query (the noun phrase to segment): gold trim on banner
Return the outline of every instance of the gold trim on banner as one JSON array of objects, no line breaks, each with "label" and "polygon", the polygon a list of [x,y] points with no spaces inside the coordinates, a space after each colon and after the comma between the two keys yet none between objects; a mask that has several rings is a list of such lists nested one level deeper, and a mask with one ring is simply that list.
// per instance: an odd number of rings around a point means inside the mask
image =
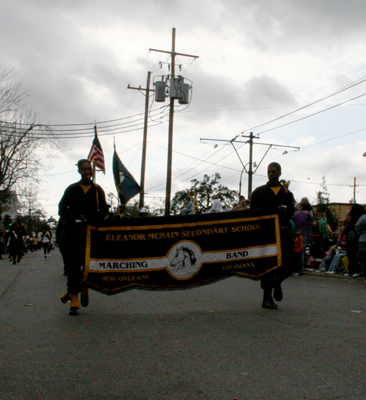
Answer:
[{"label": "gold trim on banner", "polygon": [[83,280],[86,280],[89,272],[90,258],[90,246],[91,239],[90,241],[91,235],[91,226],[89,225],[87,226],[86,243],[85,261],[85,265],[83,273]]},{"label": "gold trim on banner", "polygon": [[[102,232],[110,230],[117,231],[126,231],[145,230],[143,231],[183,228],[203,227],[203,226],[223,224],[230,225],[242,222],[247,224],[253,221],[269,220],[270,219],[274,220],[274,226],[275,230],[276,242],[270,244],[248,247],[246,250],[276,246],[277,250],[277,265],[274,267],[258,275],[260,277],[266,273],[276,269],[282,265],[282,256],[279,218],[278,214],[266,215],[246,218],[246,217],[210,221],[186,222],[172,224],[150,225],[128,226],[112,226],[102,227],[87,225],[86,242],[85,266],[83,274],[83,280],[87,280],[91,261],[98,261],[98,259],[90,257],[91,251],[91,239],[92,231],[97,231]],[[187,239],[178,241],[173,245],[170,248],[164,256],[154,257],[154,260],[167,259],[173,248],[181,242],[190,242],[199,248],[201,255],[213,253],[222,253],[223,250],[217,250],[203,252],[201,246],[192,240]],[[162,270],[167,270],[170,276],[180,281],[189,279],[191,277],[178,277],[170,272],[168,265],[160,268],[150,268],[143,271],[148,272]],[[223,260],[211,261],[202,261],[195,274],[199,272],[206,263],[215,264],[228,262]],[[135,260],[151,260],[151,257],[131,258],[125,261],[132,262]],[[274,257],[272,254],[265,256],[253,256],[251,260],[262,258]],[[130,270],[118,270],[112,272],[124,274],[133,272]],[[242,276],[253,276],[243,272],[235,272],[235,275]],[[95,271],[93,270],[93,274],[105,273],[105,270]],[[231,252],[239,251],[242,249],[238,247],[235,249],[230,249]],[[123,287],[127,288],[137,284],[134,282]],[[116,262],[121,259],[107,259],[111,262]],[[145,285],[141,283],[139,287],[149,287],[149,285]]]},{"label": "gold trim on banner", "polygon": [[[282,246],[277,244],[279,243],[281,244],[280,233],[279,216],[277,215],[275,215],[275,222],[276,238],[276,242],[278,250],[278,256],[277,254],[278,259],[278,263],[277,267],[281,266],[282,264],[282,252],[281,247]],[[273,270],[272,268],[270,271]]]},{"label": "gold trim on banner", "polygon": [[216,220],[200,222],[190,222],[173,224],[151,225],[131,226],[127,226],[99,227],[91,226],[90,225],[91,229],[102,231],[106,231],[111,229],[116,230],[147,230],[169,228],[180,228],[194,226],[201,226],[217,224],[230,224],[239,222],[244,220],[247,222],[265,219],[272,219],[275,217],[278,223],[278,214],[273,214],[269,215],[255,217],[243,218],[230,219],[222,220]]}]

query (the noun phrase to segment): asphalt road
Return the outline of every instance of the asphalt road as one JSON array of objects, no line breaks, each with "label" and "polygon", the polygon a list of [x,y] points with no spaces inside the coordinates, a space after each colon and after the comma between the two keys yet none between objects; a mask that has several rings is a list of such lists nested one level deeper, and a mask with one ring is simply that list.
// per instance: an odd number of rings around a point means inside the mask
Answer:
[{"label": "asphalt road", "polygon": [[68,315],[68,306],[61,303],[60,298],[66,287],[66,278],[62,276],[62,262],[57,248],[49,259],[44,259],[41,251],[26,255],[19,265],[13,266],[7,259],[0,262],[0,400],[23,399],[153,400],[210,399],[214,400],[295,399],[366,400],[366,283],[362,278],[335,279],[331,277],[308,275],[290,278],[283,283],[284,299],[277,310],[265,310],[261,308],[261,292],[258,282],[237,278],[230,278],[210,285],[188,290],[161,292],[134,290],[113,296],[91,292],[90,305],[74,317]]}]

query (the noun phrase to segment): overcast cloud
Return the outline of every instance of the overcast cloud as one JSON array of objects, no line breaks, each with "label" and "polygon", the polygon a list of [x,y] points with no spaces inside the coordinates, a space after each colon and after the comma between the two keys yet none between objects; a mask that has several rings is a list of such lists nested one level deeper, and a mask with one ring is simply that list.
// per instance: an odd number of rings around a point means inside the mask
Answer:
[{"label": "overcast cloud", "polygon": [[[290,180],[296,199],[306,196],[313,201],[325,175],[332,202],[348,202],[353,196],[353,181],[357,179],[356,201],[366,203],[365,151],[366,147],[365,97],[366,83],[361,83],[334,96],[326,98],[330,94],[366,76],[365,25],[366,3],[362,1],[263,0],[255,1],[111,1],[98,2],[65,0],[61,2],[12,0],[3,2],[0,20],[1,67],[16,70],[16,79],[29,94],[26,105],[37,114],[38,122],[45,124],[87,124],[91,134],[94,123],[100,126],[100,140],[105,154],[107,174],[97,174],[97,181],[106,191],[115,193],[111,163],[114,139],[121,159],[139,182],[141,165],[142,129],[104,136],[101,122],[130,117],[144,112],[144,96],[137,91],[127,89],[127,85],[146,87],[147,71],[152,71],[153,79],[168,74],[169,54],[149,52],[149,48],[170,51],[172,43],[172,28],[176,27],[176,52],[200,56],[196,59],[177,56],[177,73],[193,82],[192,99],[189,106],[178,106],[174,121],[173,192],[190,186],[190,178],[202,179],[203,175],[219,172],[225,185],[238,190],[242,164],[248,163],[249,147],[241,142],[236,145],[241,161],[230,144],[224,141],[199,140],[203,138],[229,140],[252,131],[259,136],[257,142],[300,147],[300,151],[272,146],[254,177],[253,187],[266,182],[266,167],[270,161],[281,162],[283,169],[283,178]],[[76,161],[87,156],[93,136],[76,139],[65,139],[66,150],[53,154],[51,170],[45,170],[40,198],[43,207],[49,215],[57,216],[57,205],[67,185],[79,179],[75,166]],[[168,120],[165,116],[159,126],[155,116],[149,128],[146,185],[146,203],[153,205],[165,197]],[[259,163],[268,146],[254,145],[254,159]],[[151,111],[163,106],[151,99]],[[244,173],[242,184],[246,195],[247,177]],[[313,105],[285,117],[289,113],[312,103]]]}]

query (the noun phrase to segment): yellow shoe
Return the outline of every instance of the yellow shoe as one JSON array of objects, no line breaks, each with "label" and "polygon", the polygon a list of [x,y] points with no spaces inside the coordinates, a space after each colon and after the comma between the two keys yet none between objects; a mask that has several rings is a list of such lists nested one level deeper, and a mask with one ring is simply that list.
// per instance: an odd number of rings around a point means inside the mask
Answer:
[{"label": "yellow shoe", "polygon": [[70,310],[69,314],[72,315],[77,315],[78,313],[78,309],[80,309],[80,306],[78,294],[70,294],[71,300],[70,306]]},{"label": "yellow shoe", "polygon": [[61,296],[61,301],[64,305],[65,304],[69,301],[71,300],[70,294],[71,293],[67,292]]}]

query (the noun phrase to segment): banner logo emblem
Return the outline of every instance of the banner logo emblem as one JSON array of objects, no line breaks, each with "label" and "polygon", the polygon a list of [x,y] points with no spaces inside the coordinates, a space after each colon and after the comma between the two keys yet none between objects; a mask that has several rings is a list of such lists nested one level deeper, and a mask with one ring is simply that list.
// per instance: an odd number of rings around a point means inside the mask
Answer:
[{"label": "banner logo emblem", "polygon": [[168,270],[173,276],[177,278],[186,279],[191,277],[195,275],[201,265],[200,259],[201,257],[201,251],[197,245],[191,242],[184,241],[179,243],[172,248],[168,256]]}]

